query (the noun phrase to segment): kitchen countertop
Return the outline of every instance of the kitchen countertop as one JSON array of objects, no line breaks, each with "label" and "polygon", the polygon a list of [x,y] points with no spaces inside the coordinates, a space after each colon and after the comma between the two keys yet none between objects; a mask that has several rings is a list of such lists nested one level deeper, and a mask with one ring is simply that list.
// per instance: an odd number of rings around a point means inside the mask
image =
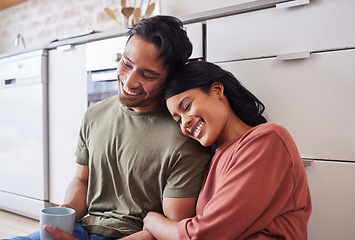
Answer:
[{"label": "kitchen countertop", "polygon": [[[222,8],[212,10],[184,16],[178,18],[185,24],[197,22],[204,21],[215,18],[237,14],[239,13],[257,10],[274,6],[279,3],[292,1],[296,0],[258,0],[250,2],[244,3]],[[34,48],[29,48],[24,50],[0,54],[0,58],[4,58],[10,56],[21,54],[27,52],[41,49],[45,49],[50,50],[61,46],[83,44],[89,42],[121,36],[127,34],[128,28],[121,27],[111,31],[99,32],[95,32],[76,34],[81,36],[74,37],[69,37],[65,39],[61,39],[48,43],[43,46],[39,46]]]}]

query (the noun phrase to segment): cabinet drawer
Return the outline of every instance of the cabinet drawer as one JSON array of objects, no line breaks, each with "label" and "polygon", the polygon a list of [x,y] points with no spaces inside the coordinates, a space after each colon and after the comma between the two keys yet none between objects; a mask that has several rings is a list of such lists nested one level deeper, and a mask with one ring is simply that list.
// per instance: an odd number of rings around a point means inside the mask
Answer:
[{"label": "cabinet drawer", "polygon": [[266,105],[266,116],[271,121],[285,126],[293,136],[303,158],[324,159],[355,161],[355,150],[354,146],[355,140],[355,71],[354,67],[355,57],[355,50],[344,50],[311,54],[310,58],[299,60],[279,61],[275,57],[269,58],[221,63],[220,66],[231,72]]},{"label": "cabinet drawer", "polygon": [[309,4],[287,8],[272,8],[239,14],[207,21],[207,61],[218,62],[239,59],[254,58],[299,52],[311,51],[311,52],[323,50],[355,47],[355,33],[353,25],[355,21],[355,15],[352,10],[355,9],[355,1],[351,0],[320,0],[316,1],[312,0]]},{"label": "cabinet drawer", "polygon": [[333,240],[337,239],[346,240],[350,240],[354,239],[355,233],[355,204],[355,194],[354,190],[355,178],[354,174],[355,170],[355,163],[350,163],[326,161],[313,161],[311,166],[306,167],[307,176],[311,194],[312,202],[312,213],[308,225],[308,240]]}]

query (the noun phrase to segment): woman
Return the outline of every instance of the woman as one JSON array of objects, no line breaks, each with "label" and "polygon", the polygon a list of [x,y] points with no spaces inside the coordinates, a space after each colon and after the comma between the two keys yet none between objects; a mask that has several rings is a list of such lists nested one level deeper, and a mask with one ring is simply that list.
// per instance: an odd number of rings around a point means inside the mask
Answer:
[{"label": "woman", "polygon": [[205,62],[190,62],[174,77],[166,89],[167,107],[184,134],[198,141],[205,146],[209,146],[214,143],[218,146],[205,177],[198,200],[196,208],[196,216],[179,222],[170,220],[158,213],[150,212],[144,220],[144,227],[157,239],[265,239],[307,239],[307,224],[311,211],[311,202],[305,170],[296,146],[292,138],[285,128],[272,123],[268,123],[262,115],[265,107],[259,100],[239,83],[232,74],[211,63]]}]

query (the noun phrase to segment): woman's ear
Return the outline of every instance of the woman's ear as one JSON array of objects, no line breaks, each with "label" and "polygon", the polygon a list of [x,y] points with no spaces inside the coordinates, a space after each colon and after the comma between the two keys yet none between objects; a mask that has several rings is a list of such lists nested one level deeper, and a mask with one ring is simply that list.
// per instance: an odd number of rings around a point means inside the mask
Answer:
[{"label": "woman's ear", "polygon": [[224,88],[223,84],[222,84],[218,82],[214,82],[211,87],[211,93],[215,94],[220,98],[218,99],[222,99],[222,97],[224,94]]}]

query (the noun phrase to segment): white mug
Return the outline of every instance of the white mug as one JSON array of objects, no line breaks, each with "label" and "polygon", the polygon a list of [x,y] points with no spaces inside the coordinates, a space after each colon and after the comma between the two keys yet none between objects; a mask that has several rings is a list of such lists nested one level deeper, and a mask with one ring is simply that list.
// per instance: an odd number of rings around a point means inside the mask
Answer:
[{"label": "white mug", "polygon": [[46,232],[43,228],[44,225],[48,225],[54,227],[56,227],[62,230],[71,234],[73,234],[73,232],[75,221],[75,210],[71,209],[72,208],[58,207],[49,207],[51,208],[46,208],[42,209],[40,219],[40,239],[43,240],[55,240],[50,234]]}]

